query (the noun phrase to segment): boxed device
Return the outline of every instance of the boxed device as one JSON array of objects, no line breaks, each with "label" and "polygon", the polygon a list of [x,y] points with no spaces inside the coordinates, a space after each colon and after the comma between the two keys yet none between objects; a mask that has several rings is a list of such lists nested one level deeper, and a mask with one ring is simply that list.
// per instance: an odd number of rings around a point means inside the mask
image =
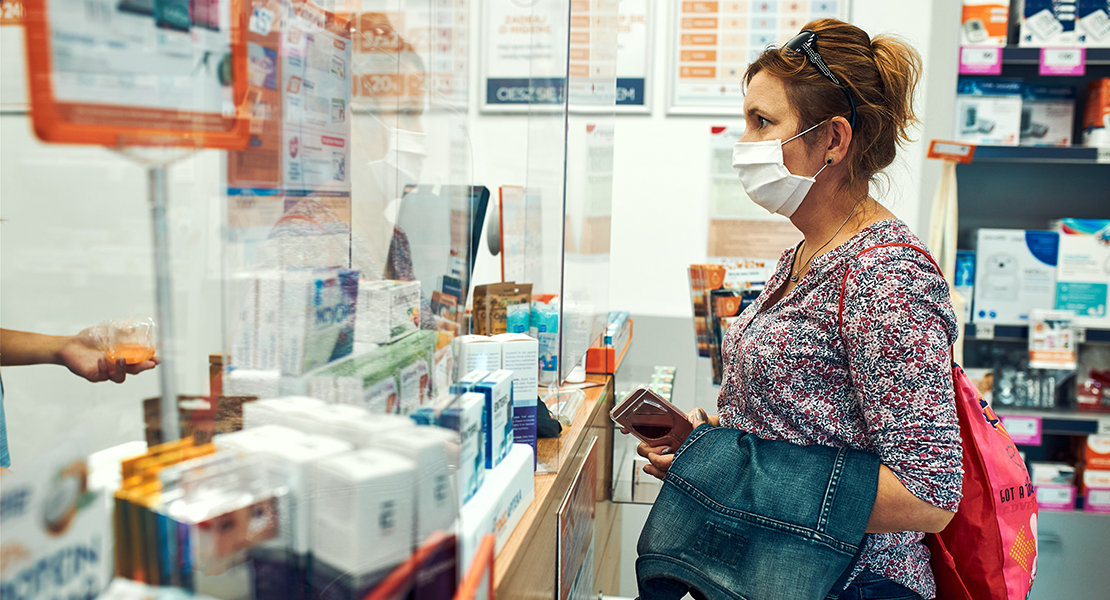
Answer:
[{"label": "boxed device", "polygon": [[526,335],[514,333],[504,333],[492,338],[501,343],[502,351],[502,368],[512,371],[512,423],[514,443],[528,445],[535,455],[537,443],[537,412],[539,353],[537,340]]},{"label": "boxed device", "polygon": [[1056,294],[1054,308],[1062,310],[1071,310],[1076,314],[1075,325],[1080,327],[1101,328],[1110,328],[1110,313],[1107,308],[1110,301],[1110,220],[1078,219],[1065,219],[1060,222],[1059,262],[1057,271]]},{"label": "boxed device", "polygon": [[1073,140],[1072,135],[1075,116],[1075,89],[1070,86],[1024,84],[1023,89],[1023,99],[1021,120],[1020,145],[1027,146],[1070,146]]},{"label": "boxed device", "polygon": [[958,141],[975,144],[994,145],[1018,145],[1020,137],[1022,106],[1022,83],[1021,79],[1001,78],[962,78],[958,80],[956,107],[956,125],[954,135]]},{"label": "boxed device", "polygon": [[1084,110],[1083,137],[1083,145],[1090,147],[1110,147],[1110,76],[1088,82],[1086,106]]},{"label": "boxed device", "polygon": [[1110,47],[1110,0],[1078,0],[1077,8],[1076,39],[1078,46],[1102,48]]},{"label": "boxed device", "polygon": [[1076,42],[1076,21],[1078,0],[1024,0],[1019,26],[1019,47],[1073,46]]},{"label": "boxed device", "polygon": [[1053,307],[1055,293],[1056,271],[1060,235],[1054,232],[999,229],[980,229],[977,234],[976,267],[974,293],[974,322],[1002,325],[1024,325],[1028,323],[1030,310]]},{"label": "boxed device", "polygon": [[483,431],[485,435],[485,465],[487,469],[495,468],[504,458],[512,446],[513,434],[511,413],[512,383],[512,371],[498,370],[477,384],[473,390],[483,396],[485,407],[483,419]]},{"label": "boxed device", "polygon": [[960,40],[960,46],[1006,46],[1007,42],[1009,21],[1009,2],[1005,0],[963,0]]}]

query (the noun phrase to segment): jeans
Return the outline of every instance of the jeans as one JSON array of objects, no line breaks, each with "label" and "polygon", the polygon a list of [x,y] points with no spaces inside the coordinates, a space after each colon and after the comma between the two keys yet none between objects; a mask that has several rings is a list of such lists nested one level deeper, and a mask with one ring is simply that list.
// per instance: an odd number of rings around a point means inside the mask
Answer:
[{"label": "jeans", "polygon": [[865,570],[839,595],[838,600],[922,600],[921,596],[909,589],[887,578]]}]

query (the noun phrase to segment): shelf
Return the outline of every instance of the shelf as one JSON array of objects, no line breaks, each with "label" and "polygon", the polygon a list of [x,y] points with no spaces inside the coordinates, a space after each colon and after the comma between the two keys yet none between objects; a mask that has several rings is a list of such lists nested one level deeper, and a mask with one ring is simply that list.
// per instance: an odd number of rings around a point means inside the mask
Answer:
[{"label": "shelf", "polygon": [[[966,339],[987,340],[1022,341],[1028,340],[1028,326],[996,325],[979,325],[970,323],[965,325],[965,335]],[[1110,343],[1110,329],[1077,328],[1079,343]]]},{"label": "shelf", "polygon": [[1011,416],[1038,417],[1042,418],[1042,432],[1046,434],[1065,435],[1086,435],[1110,432],[1110,413],[1102,413],[1080,412],[1072,410],[1059,410],[1028,408],[1011,408],[996,404],[991,406],[999,417]]},{"label": "shelf", "polygon": [[[1003,49],[1003,64],[1039,64],[1041,48],[1033,47],[1020,47],[1008,46]],[[1086,48],[1086,63],[1088,66],[1099,65],[1110,65],[1110,48]]]},{"label": "shelf", "polygon": [[971,162],[975,163],[996,162],[1016,162],[1094,164],[1110,164],[1110,148],[1100,148],[1079,146],[1061,147],[1039,146],[998,146],[982,145],[977,146]]}]

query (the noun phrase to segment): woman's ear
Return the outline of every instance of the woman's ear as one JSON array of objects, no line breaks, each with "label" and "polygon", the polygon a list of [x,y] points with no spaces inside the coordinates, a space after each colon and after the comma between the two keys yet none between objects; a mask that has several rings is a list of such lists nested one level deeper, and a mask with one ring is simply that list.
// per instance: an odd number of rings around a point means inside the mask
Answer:
[{"label": "woman's ear", "polygon": [[831,165],[840,163],[847,156],[849,147],[852,139],[852,130],[848,121],[844,117],[837,116],[830,119],[829,126],[830,135],[827,149],[825,153],[826,157],[826,163]]}]

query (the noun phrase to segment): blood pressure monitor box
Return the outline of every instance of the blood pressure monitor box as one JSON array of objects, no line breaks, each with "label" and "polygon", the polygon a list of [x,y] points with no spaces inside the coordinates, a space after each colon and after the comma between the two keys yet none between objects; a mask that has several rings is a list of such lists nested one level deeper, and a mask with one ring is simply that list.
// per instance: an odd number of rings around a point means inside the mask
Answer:
[{"label": "blood pressure monitor box", "polygon": [[1075,116],[1075,88],[1068,86],[1024,84],[1023,89],[1020,140],[1020,146],[1071,146],[1073,139],[1072,135]]},{"label": "blood pressure monitor box", "polygon": [[956,106],[956,123],[954,135],[959,142],[986,145],[1019,145],[1022,120],[1022,83],[1021,79],[999,78],[960,78],[958,82]]},{"label": "blood pressure monitor box", "polygon": [[1110,245],[1110,220],[1076,219],[1062,219],[1057,228],[1060,232],[1059,259],[1054,307],[1059,310],[1072,310],[1076,315],[1074,322],[1077,326],[1095,328],[1110,328]]},{"label": "blood pressure monitor box", "polygon": [[1074,46],[1076,42],[1076,22],[1079,0],[1024,0],[1019,25],[1019,47]]},{"label": "blood pressure monitor box", "polygon": [[980,229],[977,234],[976,267],[974,291],[974,322],[1001,325],[1028,325],[1030,311],[1036,309],[1048,309],[1054,305],[1057,261],[1061,237],[1056,232],[997,229]]},{"label": "blood pressure monitor box", "polygon": [[1110,0],[1077,0],[1076,42],[1079,46],[1101,48],[1110,47]]},{"label": "blood pressure monitor box", "polygon": [[963,0],[960,40],[961,46],[993,46],[1002,47],[1007,45],[1007,32],[1009,25],[1009,2],[1005,0]]}]

